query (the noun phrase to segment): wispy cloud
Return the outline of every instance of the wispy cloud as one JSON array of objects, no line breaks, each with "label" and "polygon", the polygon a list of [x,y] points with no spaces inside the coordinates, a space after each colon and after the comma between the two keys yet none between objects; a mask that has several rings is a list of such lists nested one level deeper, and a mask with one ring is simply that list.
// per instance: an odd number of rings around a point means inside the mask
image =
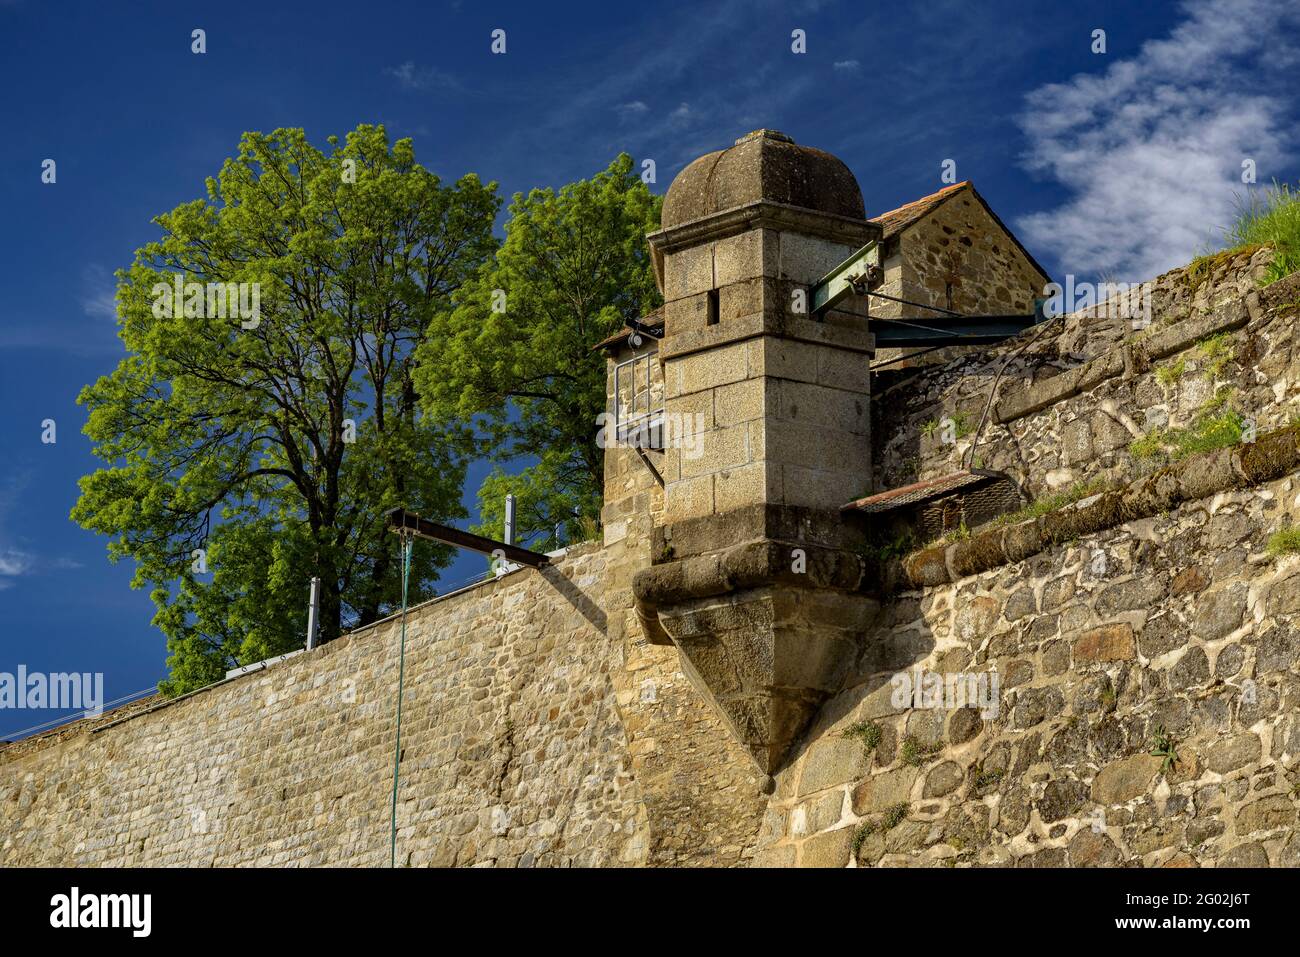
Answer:
[{"label": "wispy cloud", "polygon": [[84,313],[94,318],[116,319],[117,315],[115,294],[116,290],[116,281],[112,274],[100,264],[91,263],[82,271],[83,291],[80,301]]},{"label": "wispy cloud", "polygon": [[21,505],[25,493],[31,481],[30,476],[24,473],[15,473],[0,481],[0,592],[12,588],[20,578],[48,571],[70,570],[82,567],[81,563],[73,559],[62,557],[44,559],[22,547],[6,529],[8,515]]},{"label": "wispy cloud", "polygon": [[1295,98],[1287,92],[1297,68],[1296,30],[1300,28],[1300,7],[1263,0],[1190,0],[1183,5],[1185,19],[1165,38],[1146,42],[1135,56],[1112,63],[1103,71],[1032,90],[1021,122],[1030,144],[1024,160],[1029,169],[1060,181],[1073,195],[1061,207],[1022,217],[1017,224],[1028,244],[1054,252],[1064,271],[1082,275],[1111,274],[1124,281],[1146,279],[1188,261],[1221,234],[1246,188],[1241,178],[1243,160],[1254,159],[1262,182],[1292,156],[1295,143],[1290,130]]},{"label": "wispy cloud", "polygon": [[[782,16],[789,13],[773,0],[728,0],[692,8],[687,30],[680,19],[647,14],[622,42],[606,45],[549,81],[545,96],[533,89],[532,98],[555,105],[539,112],[534,123],[513,128],[505,152],[533,157],[530,176],[569,175],[536,149],[535,144],[560,140],[573,144],[569,154],[607,158],[620,149],[657,160],[661,185],[666,185],[677,170],[703,153],[729,145],[733,138],[758,126],[779,126],[789,122],[793,105],[803,103],[815,90],[816,58],[805,59],[790,52],[788,35],[750,35],[736,30],[736,23],[748,18]],[[618,117],[618,124],[592,124],[582,118],[604,114]],[[725,82],[701,82],[702,75],[725,75]],[[589,82],[592,74],[604,78],[599,84]],[[646,90],[655,90],[656,99],[647,99]]]},{"label": "wispy cloud", "polygon": [[682,101],[669,115],[668,119],[671,124],[679,127],[688,125],[696,119],[697,114],[688,103]]},{"label": "wispy cloud", "polygon": [[9,584],[2,579],[19,576],[26,573],[31,567],[31,556],[11,547],[0,545],[0,584]]},{"label": "wispy cloud", "polygon": [[0,540],[0,591],[7,590],[14,586],[18,578],[32,572],[34,568],[34,559],[31,554],[9,545]]},{"label": "wispy cloud", "polygon": [[70,301],[75,303],[81,314],[66,308],[42,314],[10,316],[0,326],[0,351],[26,349],[51,351],[81,356],[122,355],[122,345],[115,335],[117,312],[115,296],[116,280],[110,271],[98,263],[91,263],[82,269],[80,283],[70,283]]},{"label": "wispy cloud", "polygon": [[844,73],[859,73],[861,64],[857,59],[846,59],[848,60],[835,61],[832,65],[833,69],[837,72]]},{"label": "wispy cloud", "polygon": [[19,498],[27,482],[26,476],[12,475],[0,483],[0,591],[12,587],[16,578],[28,573],[32,566],[32,556],[11,543],[4,527],[7,516],[17,504]]},{"label": "wispy cloud", "polygon": [[458,80],[452,75],[429,66],[417,66],[413,61],[406,61],[398,66],[385,68],[384,74],[395,78],[402,89],[422,91],[433,89],[457,89],[460,85]]}]

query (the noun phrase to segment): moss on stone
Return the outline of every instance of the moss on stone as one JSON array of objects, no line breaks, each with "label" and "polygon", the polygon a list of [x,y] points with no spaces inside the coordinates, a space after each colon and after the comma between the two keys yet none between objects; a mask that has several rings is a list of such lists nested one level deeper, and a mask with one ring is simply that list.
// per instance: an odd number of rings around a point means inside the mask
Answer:
[{"label": "moss on stone", "polygon": [[1272,534],[1268,540],[1266,548],[1268,553],[1274,557],[1280,557],[1285,555],[1300,554],[1300,528],[1290,526]]},{"label": "moss on stone", "polygon": [[874,752],[883,737],[883,730],[875,721],[865,720],[853,724],[842,732],[843,736],[859,740],[863,745],[865,751],[869,753]]},{"label": "moss on stone", "polygon": [[1227,364],[1235,358],[1235,349],[1230,334],[1226,332],[1221,332],[1205,339],[1198,343],[1197,348],[1200,354],[1207,362],[1204,371],[1204,376],[1212,382],[1220,375]]},{"label": "moss on stone", "polygon": [[[1030,558],[1050,545],[1073,542],[1085,536],[1168,511],[1184,503],[1230,489],[1261,484],[1300,468],[1300,422],[1265,434],[1252,443],[1218,446],[1230,434],[1209,429],[1203,436],[1205,444],[1217,447],[1189,452],[1185,460],[1159,468],[1124,487],[1105,490],[1085,506],[1048,511],[1032,520],[987,529],[951,546],[951,567],[959,578]],[[946,548],[940,544],[912,553],[902,561],[903,578],[915,587],[930,587],[951,581]],[[1063,498],[1074,498],[1090,487],[1063,492]],[[1041,508],[1050,508],[1053,503],[1049,498]],[[1232,426],[1240,433],[1239,419]]]},{"label": "moss on stone", "polygon": [[1205,283],[1218,268],[1231,262],[1239,256],[1250,256],[1268,244],[1262,243],[1242,245],[1215,253],[1197,257],[1186,267],[1185,274],[1188,280],[1190,290],[1193,294]]},{"label": "moss on stone", "polygon": [[941,546],[931,546],[909,556],[903,562],[908,579],[920,586],[945,583],[948,579],[945,557],[946,549]]},{"label": "moss on stone", "polygon": [[910,767],[919,767],[928,759],[939,753],[942,749],[942,745],[938,743],[926,745],[921,742],[914,737],[909,735],[904,738],[900,748],[900,759],[903,765]]},{"label": "moss on stone", "polygon": [[1277,478],[1300,465],[1300,428],[1295,425],[1258,437],[1255,442],[1243,446],[1238,457],[1239,466],[1249,482],[1255,484]]},{"label": "moss on stone", "polygon": [[970,540],[958,543],[954,548],[952,562],[953,568],[956,573],[963,576],[977,573],[1001,566],[1006,563],[1007,557],[1002,547],[1002,534],[995,530],[973,536]]},{"label": "moss on stone", "polygon": [[1160,365],[1156,371],[1156,379],[1162,386],[1169,388],[1176,384],[1185,373],[1187,364],[1185,357],[1179,357],[1177,361]]}]

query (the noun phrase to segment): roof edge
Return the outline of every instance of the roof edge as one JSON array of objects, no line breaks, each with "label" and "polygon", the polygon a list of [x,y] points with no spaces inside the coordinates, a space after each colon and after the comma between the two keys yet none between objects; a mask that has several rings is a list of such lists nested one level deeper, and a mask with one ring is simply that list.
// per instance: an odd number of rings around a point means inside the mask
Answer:
[{"label": "roof edge", "polygon": [[951,186],[870,218],[869,221],[875,222],[914,204],[921,203],[932,198],[942,196],[934,204],[911,220],[900,226],[891,236],[899,235],[936,211],[950,199],[968,189],[974,195],[984,210],[998,227],[1002,230],[1030,264],[1048,284],[1052,281],[1051,276],[1043,266],[1036,260],[1014,233],[997,214],[976,188],[972,180],[966,180]]}]

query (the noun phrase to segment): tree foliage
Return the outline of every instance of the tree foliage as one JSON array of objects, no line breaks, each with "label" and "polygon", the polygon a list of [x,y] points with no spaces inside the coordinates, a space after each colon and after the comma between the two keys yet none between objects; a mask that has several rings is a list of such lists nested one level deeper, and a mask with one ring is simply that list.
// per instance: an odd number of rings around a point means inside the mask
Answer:
[{"label": "tree foliage", "polygon": [[435,314],[421,351],[415,382],[425,408],[439,421],[474,421],[485,450],[499,461],[534,455],[540,460],[514,479],[496,471],[480,489],[481,529],[488,535],[500,535],[501,499],[511,490],[520,498],[517,541],[557,539],[555,525],[569,541],[590,530],[599,519],[604,454],[595,441],[598,415],[605,410],[605,360],[592,347],[628,320],[641,318],[659,302],[645,236],[658,225],[660,202],[633,171],[632,157],[622,153],[603,171],[588,180],[513,196],[501,249],[468,283],[454,308]]},{"label": "tree foliage", "polygon": [[[436,426],[420,418],[413,370],[420,347],[467,286],[476,290],[495,246],[496,186],[469,174],[450,186],[416,163],[410,140],[389,141],[383,126],[361,126],[326,152],[313,147],[299,128],[247,134],[202,197],[156,218],[163,236],[137,250],[132,266],[118,272],[119,335],[129,353],[111,374],[84,389],[79,400],[89,410],[85,431],[107,466],[83,478],[72,517],[87,528],[111,536],[110,557],[135,560],[134,587],[150,587],[170,653],[166,693],[181,693],[219,678],[232,663],[247,663],[302,646],[309,579],[322,578],[322,639],[379,618],[401,595],[396,537],[383,529],[383,511],[401,505],[442,521],[464,516],[459,501],[467,438],[449,419]],[[186,282],[258,283],[261,318],[212,318],[210,309],[178,318],[156,306],[160,286],[180,274]],[[417,547],[413,572],[417,597],[449,560],[447,549]]]}]

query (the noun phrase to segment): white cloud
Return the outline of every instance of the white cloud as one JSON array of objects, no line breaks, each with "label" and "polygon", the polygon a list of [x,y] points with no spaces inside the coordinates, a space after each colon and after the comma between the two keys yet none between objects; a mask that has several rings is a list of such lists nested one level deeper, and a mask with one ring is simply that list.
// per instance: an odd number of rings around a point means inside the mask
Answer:
[{"label": "white cloud", "polygon": [[835,61],[832,65],[834,70],[843,73],[857,73],[860,69],[860,62],[855,59],[847,59],[849,60]]},{"label": "white cloud", "polygon": [[5,578],[23,575],[31,568],[31,558],[27,554],[12,548],[0,545],[0,582]]},{"label": "white cloud", "polygon": [[645,114],[649,108],[647,104],[639,100],[619,104],[615,108],[621,118],[628,119]]},{"label": "white cloud", "polygon": [[1296,106],[1287,81],[1298,60],[1294,37],[1300,18],[1296,4],[1276,4],[1266,0],[1190,0],[1182,6],[1186,17],[1166,38],[1146,42],[1133,57],[1113,63],[1099,74],[1084,74],[1031,91],[1021,122],[1030,143],[1024,165],[1061,182],[1075,194],[1064,206],[1022,217],[1016,225],[1029,246],[1054,252],[1064,271],[1083,276],[1105,273],[1126,281],[1145,279],[1187,262],[1222,235],[1247,187],[1240,181],[1243,159],[1255,159],[1261,182],[1267,183],[1293,155],[1290,112]]},{"label": "white cloud", "polygon": [[419,67],[411,61],[407,61],[398,66],[385,68],[384,73],[395,78],[401,87],[408,90],[420,91],[437,88],[450,89],[458,88],[459,84],[455,77],[431,67]]},{"label": "white cloud", "polygon": [[687,102],[683,102],[669,114],[668,119],[671,124],[677,126],[684,126],[692,122],[696,117],[696,113]]}]

